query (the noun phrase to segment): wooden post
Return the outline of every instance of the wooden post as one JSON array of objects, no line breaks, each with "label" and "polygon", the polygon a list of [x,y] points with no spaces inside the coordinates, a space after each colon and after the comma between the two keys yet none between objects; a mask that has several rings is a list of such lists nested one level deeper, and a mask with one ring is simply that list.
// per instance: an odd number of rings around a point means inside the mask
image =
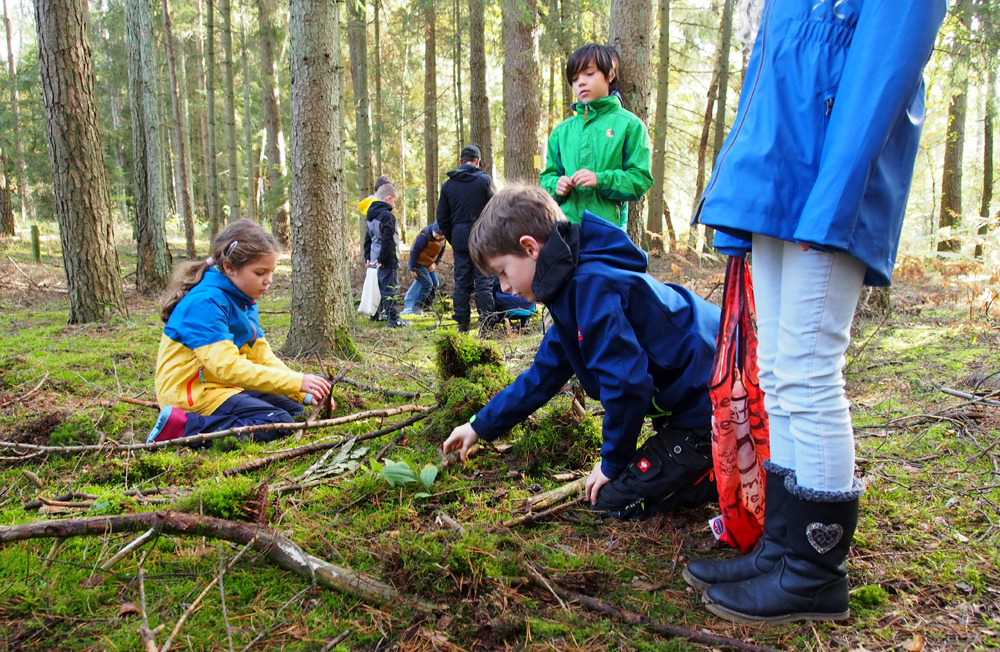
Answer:
[{"label": "wooden post", "polygon": [[40,263],[40,243],[39,230],[37,225],[32,225],[30,228],[32,255],[33,261],[36,263]]}]

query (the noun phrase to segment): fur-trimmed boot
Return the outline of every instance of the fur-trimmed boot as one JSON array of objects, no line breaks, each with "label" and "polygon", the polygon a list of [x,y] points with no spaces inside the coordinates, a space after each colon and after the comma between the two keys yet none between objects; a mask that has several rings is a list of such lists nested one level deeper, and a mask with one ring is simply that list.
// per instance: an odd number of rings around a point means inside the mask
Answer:
[{"label": "fur-trimmed boot", "polygon": [[774,625],[805,620],[814,621],[834,621],[847,619],[850,615],[846,560],[857,524],[860,498],[865,489],[857,479],[851,491],[843,492],[820,491],[798,486],[792,477],[785,477],[786,488],[789,492],[787,536],[785,554],[772,571],[757,578],[733,583],[712,585],[704,592],[703,599],[711,613],[737,623]]},{"label": "fur-trimmed boot", "polygon": [[788,491],[785,486],[785,478],[790,477],[794,483],[795,473],[768,460],[762,465],[766,475],[765,486],[765,511],[763,535],[754,549],[748,554],[739,557],[721,560],[709,559],[696,559],[691,561],[683,571],[683,576],[687,583],[700,591],[707,589],[710,585],[743,581],[757,577],[769,572],[776,566],[784,554],[788,516]]}]

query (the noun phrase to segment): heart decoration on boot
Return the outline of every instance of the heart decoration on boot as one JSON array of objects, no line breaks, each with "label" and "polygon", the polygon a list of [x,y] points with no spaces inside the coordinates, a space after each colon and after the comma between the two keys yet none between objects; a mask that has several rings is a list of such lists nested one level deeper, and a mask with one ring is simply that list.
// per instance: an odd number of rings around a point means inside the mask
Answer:
[{"label": "heart decoration on boot", "polygon": [[843,536],[843,527],[839,524],[834,524],[828,525],[820,523],[811,523],[807,528],[806,532],[808,541],[819,554],[825,554],[836,546]]}]

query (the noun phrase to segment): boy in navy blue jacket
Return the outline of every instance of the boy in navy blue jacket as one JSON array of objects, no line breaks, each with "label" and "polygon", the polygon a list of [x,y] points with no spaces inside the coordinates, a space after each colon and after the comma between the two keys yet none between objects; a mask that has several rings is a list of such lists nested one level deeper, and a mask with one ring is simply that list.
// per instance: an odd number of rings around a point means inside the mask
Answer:
[{"label": "boy in navy blue jacket", "polygon": [[[601,402],[605,409],[601,458],[586,481],[586,497],[592,508],[618,518],[646,518],[657,512],[698,505],[717,498],[711,460],[711,404],[708,386],[721,310],[679,286],[660,283],[646,272],[648,260],[621,229],[585,211],[579,225],[565,221],[556,202],[541,188],[517,186],[505,189],[491,200],[470,233],[469,250],[478,268],[498,275],[504,291],[547,304],[553,319],[530,368],[494,398],[466,424],[455,429],[443,445],[445,452],[461,449],[462,458],[478,439],[494,440],[554,397],[575,372],[587,394]],[[655,433],[637,452],[636,444],[646,415],[651,416]]]}]

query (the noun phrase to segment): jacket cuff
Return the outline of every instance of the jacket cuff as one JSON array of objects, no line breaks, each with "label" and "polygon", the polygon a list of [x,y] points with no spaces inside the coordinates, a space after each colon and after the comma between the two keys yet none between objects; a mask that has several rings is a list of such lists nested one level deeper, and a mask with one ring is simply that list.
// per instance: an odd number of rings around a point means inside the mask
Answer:
[{"label": "jacket cuff", "polygon": [[616,479],[627,467],[627,464],[620,464],[606,458],[602,458],[601,465],[602,473],[607,477],[612,480]]},{"label": "jacket cuff", "polygon": [[473,429],[480,438],[487,441],[492,441],[496,439],[503,433],[495,428],[491,427],[487,419],[481,416],[483,411],[482,410],[469,420],[469,424],[473,427]]}]

